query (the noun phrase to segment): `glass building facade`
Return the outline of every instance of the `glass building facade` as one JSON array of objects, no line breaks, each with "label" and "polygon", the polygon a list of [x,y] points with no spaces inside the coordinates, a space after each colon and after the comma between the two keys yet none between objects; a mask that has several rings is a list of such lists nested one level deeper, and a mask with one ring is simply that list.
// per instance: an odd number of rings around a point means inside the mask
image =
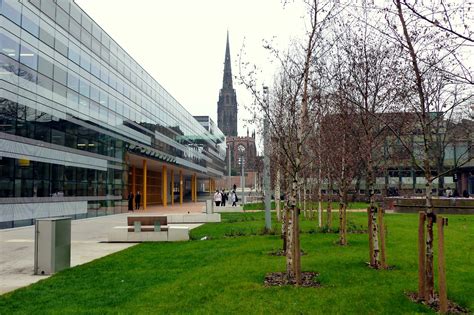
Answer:
[{"label": "glass building facade", "polygon": [[[33,223],[34,218],[57,215],[71,215],[75,217],[93,216],[127,211],[126,200],[128,193],[140,186],[140,178],[135,178],[136,173],[152,172],[157,182],[167,171],[166,181],[171,176],[170,183],[161,181],[161,185],[173,185],[166,189],[154,187],[162,197],[152,198],[156,204],[174,200],[176,191],[183,190],[184,200],[189,196],[192,184],[199,188],[196,181],[219,178],[223,175],[226,145],[224,135],[219,129],[207,130],[178,102],[134,60],[72,0],[0,0],[0,228]],[[164,193],[172,195],[163,199]]]}]

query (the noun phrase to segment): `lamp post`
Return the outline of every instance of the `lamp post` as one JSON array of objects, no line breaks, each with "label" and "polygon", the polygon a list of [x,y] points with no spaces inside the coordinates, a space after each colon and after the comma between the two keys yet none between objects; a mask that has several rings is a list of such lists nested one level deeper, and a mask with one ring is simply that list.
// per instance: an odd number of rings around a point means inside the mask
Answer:
[{"label": "lamp post", "polygon": [[228,189],[231,189],[231,159],[230,144],[227,144],[227,149],[228,167]]},{"label": "lamp post", "polygon": [[[264,131],[263,129],[264,137],[264,156],[263,163],[264,161],[263,179],[264,191],[265,197],[264,195],[265,211],[265,227],[267,231],[271,229],[271,197],[270,178],[270,174],[269,141],[268,137],[269,129],[268,123],[269,124],[267,116],[264,116]],[[264,102],[266,107],[270,106],[269,105],[269,100],[268,87],[264,86],[263,88]],[[275,200],[276,202],[276,195]]]},{"label": "lamp post", "polygon": [[245,203],[244,195],[245,179],[245,174],[244,170],[245,158],[244,156],[245,152],[245,148],[243,145],[239,145],[238,147],[239,155],[240,155],[239,162],[241,165],[241,184],[242,196],[241,194],[242,200],[242,205],[246,204]]}]

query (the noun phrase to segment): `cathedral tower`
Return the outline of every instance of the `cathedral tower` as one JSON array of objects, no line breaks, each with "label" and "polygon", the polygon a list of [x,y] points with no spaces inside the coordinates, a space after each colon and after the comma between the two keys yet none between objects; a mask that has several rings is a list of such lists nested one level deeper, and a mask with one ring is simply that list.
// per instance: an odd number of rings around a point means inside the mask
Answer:
[{"label": "cathedral tower", "polygon": [[237,136],[237,102],[236,93],[233,87],[232,78],[231,64],[229,42],[229,35],[227,31],[227,39],[225,57],[224,65],[223,84],[219,94],[219,100],[217,105],[218,128],[223,132],[226,137],[233,136]]}]

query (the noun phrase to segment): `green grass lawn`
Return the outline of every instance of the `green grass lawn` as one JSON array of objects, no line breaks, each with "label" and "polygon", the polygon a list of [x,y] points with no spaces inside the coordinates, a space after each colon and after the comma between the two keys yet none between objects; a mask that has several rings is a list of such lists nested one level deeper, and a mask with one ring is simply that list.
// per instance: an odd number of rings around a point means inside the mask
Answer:
[{"label": "green grass lawn", "polygon": [[[264,209],[264,203],[262,202],[256,202],[252,203],[248,203],[243,206],[244,211],[245,210],[259,210]],[[351,202],[349,203],[348,204],[348,209],[365,209],[367,208],[369,204],[365,202]],[[317,210],[318,208],[318,203],[316,202],[309,202],[308,200],[307,205],[307,209],[313,208],[311,209]],[[332,202],[332,207],[333,211],[339,209],[339,203],[337,202]],[[322,208],[327,210],[328,202],[322,202]],[[276,209],[274,200],[271,204],[271,209]],[[303,209],[303,203],[301,203],[299,208]],[[282,201],[282,208],[284,203]]]},{"label": "green grass lawn", "polygon": [[[207,224],[192,231],[192,241],[176,243],[144,243],[84,265],[60,272],[52,277],[22,289],[0,296],[0,314],[76,313],[91,314],[118,313],[141,313],[260,314],[267,313],[282,314],[349,313],[372,314],[434,313],[423,306],[414,304],[405,297],[404,292],[417,290],[417,255],[416,251],[417,215],[399,214],[385,215],[388,228],[387,251],[388,262],[396,269],[379,271],[367,268],[365,263],[368,259],[367,234],[348,234],[349,245],[345,247],[336,245],[337,234],[317,232],[314,221],[302,221],[301,247],[308,254],[302,257],[302,271],[315,271],[320,273],[321,288],[263,287],[265,273],[285,270],[285,257],[268,256],[268,252],[281,248],[280,235],[262,235],[264,212],[222,214],[223,222],[219,224]],[[449,216],[449,226],[445,229],[448,297],[465,307],[474,311],[474,216]],[[365,213],[348,213],[349,227],[360,230],[366,221]],[[200,241],[205,235],[209,239]]]}]

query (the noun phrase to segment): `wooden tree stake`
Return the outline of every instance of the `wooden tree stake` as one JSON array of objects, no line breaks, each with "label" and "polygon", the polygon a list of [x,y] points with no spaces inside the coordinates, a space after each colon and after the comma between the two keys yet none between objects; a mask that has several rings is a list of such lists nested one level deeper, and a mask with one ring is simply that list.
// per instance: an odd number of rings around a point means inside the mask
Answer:
[{"label": "wooden tree stake", "polygon": [[368,226],[369,244],[369,260],[370,266],[373,266],[374,264],[373,242],[372,235],[372,213],[370,207],[367,208],[368,220]]},{"label": "wooden tree stake", "polygon": [[438,279],[439,297],[440,313],[447,313],[448,309],[447,296],[447,288],[446,279],[445,262],[444,239],[444,226],[447,225],[447,218],[439,217],[437,223],[438,231]]},{"label": "wooden tree stake", "polygon": [[385,229],[383,221],[383,209],[380,208],[378,212],[379,224],[379,233],[380,243],[381,263],[381,268],[385,269],[387,267],[386,262],[385,240]]},{"label": "wooden tree stake", "polygon": [[418,240],[418,251],[419,255],[418,260],[418,277],[419,275],[418,284],[418,297],[423,300],[425,297],[426,286],[425,285],[425,245],[426,247],[425,240],[425,228],[426,214],[423,212],[419,212],[419,217]]}]

